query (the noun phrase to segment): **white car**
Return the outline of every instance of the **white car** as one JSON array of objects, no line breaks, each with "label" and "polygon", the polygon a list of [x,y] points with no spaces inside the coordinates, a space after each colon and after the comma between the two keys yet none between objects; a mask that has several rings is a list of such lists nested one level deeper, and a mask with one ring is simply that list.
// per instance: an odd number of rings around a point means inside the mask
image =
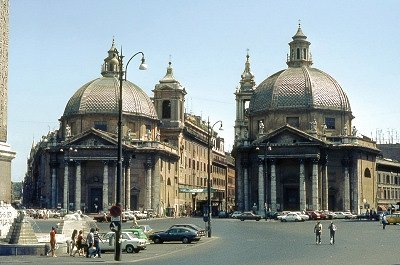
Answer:
[{"label": "white car", "polygon": [[291,213],[295,213],[299,215],[304,221],[309,220],[309,216],[306,214],[302,212],[297,211],[295,212],[289,212]]},{"label": "white car", "polygon": [[[133,253],[133,252],[137,253],[141,250],[147,249],[146,248],[146,240],[137,238],[132,232],[121,232],[121,249],[126,251],[128,253]],[[115,249],[115,233],[113,232],[109,232],[105,234],[99,234],[99,235],[102,240],[101,242],[100,240],[100,247],[102,251],[114,251]]]},{"label": "white car", "polygon": [[297,213],[292,212],[290,213],[289,213],[285,215],[281,216],[280,220],[283,222],[293,221],[297,222],[304,221],[304,219]]},{"label": "white car", "polygon": [[236,211],[234,212],[229,216],[232,218],[237,218],[243,213],[240,211]]},{"label": "white car", "polygon": [[336,214],[336,218],[339,219],[354,219],[358,217],[350,212],[333,212]]},{"label": "white car", "polygon": [[135,210],[137,211],[133,211],[134,214],[138,220],[143,219],[147,219],[147,215],[146,213],[142,213],[142,212]]}]

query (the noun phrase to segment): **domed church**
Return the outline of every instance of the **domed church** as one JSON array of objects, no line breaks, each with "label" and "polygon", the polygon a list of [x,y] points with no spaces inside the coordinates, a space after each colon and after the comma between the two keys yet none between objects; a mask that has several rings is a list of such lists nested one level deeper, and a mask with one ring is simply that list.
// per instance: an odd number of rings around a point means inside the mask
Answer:
[{"label": "domed church", "polygon": [[[202,211],[207,202],[205,189],[206,185],[207,141],[207,126],[201,118],[184,112],[186,90],[173,75],[173,70],[170,62],[166,74],[155,87],[152,100],[141,88],[127,80],[122,80],[122,168],[122,207],[127,210],[139,210],[152,209],[156,215],[172,215]],[[85,84],[75,92],[69,100],[60,119],[60,128],[42,137],[41,141],[33,146],[28,161],[28,169],[24,183],[24,204],[30,207],[59,208],[89,212],[107,211],[116,201],[117,150],[120,84],[118,52],[113,41],[101,69],[101,76]],[[213,176],[213,204],[217,211],[228,206],[226,179],[227,165],[222,138],[213,133],[211,137],[215,144],[212,149],[215,172]],[[234,193],[234,187],[230,187],[230,193]],[[233,200],[229,203],[233,206]]]},{"label": "domed church", "polygon": [[288,68],[277,72],[264,80],[257,86],[250,68],[249,53],[246,60],[244,72],[241,76],[240,85],[236,91],[235,149],[236,159],[236,202],[239,210],[248,210],[252,209],[277,211],[290,210],[347,210],[357,213],[367,201],[371,206],[376,205],[376,158],[379,152],[374,142],[366,137],[359,138],[356,129],[352,124],[353,116],[348,97],[338,82],[330,75],[314,67],[310,48],[310,44],[300,25],[289,44],[289,53],[286,61]]}]

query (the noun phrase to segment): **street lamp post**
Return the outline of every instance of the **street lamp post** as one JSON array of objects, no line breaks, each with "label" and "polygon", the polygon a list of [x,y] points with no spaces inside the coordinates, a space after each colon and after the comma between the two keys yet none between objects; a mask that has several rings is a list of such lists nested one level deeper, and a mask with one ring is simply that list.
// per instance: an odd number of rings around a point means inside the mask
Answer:
[{"label": "street lamp post", "polygon": [[220,120],[216,122],[210,127],[210,122],[208,117],[208,129],[207,133],[208,151],[208,170],[207,187],[207,191],[208,199],[207,197],[208,211],[208,219],[207,217],[208,225],[208,237],[211,237],[212,233],[211,226],[211,218],[212,214],[211,213],[212,209],[211,198],[211,148],[212,150],[211,141],[211,137],[213,130],[214,126],[220,122],[220,126],[219,130],[222,130],[222,121]]},{"label": "street lamp post", "polygon": [[[130,62],[136,55],[141,54],[142,56],[141,63],[139,67],[140,70],[146,70],[147,66],[145,63],[144,52],[139,52],[135,53],[129,60],[125,68],[125,72],[123,70],[123,59],[124,57],[122,53],[122,47],[121,49],[121,55],[118,56],[119,70],[119,89],[118,112],[119,116],[118,117],[118,125],[117,123],[118,131],[118,151],[117,160],[116,197],[116,205],[122,208],[122,105],[123,81],[126,81],[126,76],[127,68]],[[119,226],[115,233],[116,239],[114,260],[119,261],[121,260],[121,244],[120,240],[121,232],[121,226]],[[124,78],[124,73],[126,74]]]}]

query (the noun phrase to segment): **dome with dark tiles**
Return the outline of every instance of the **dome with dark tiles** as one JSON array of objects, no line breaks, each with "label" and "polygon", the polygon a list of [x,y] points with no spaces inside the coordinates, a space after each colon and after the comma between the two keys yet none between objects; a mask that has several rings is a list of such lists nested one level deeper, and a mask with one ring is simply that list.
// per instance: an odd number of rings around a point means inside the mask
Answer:
[{"label": "dome with dark tiles", "polygon": [[[64,116],[68,116],[80,114],[113,114],[118,115],[119,85],[118,73],[119,65],[117,57],[118,53],[113,41],[112,47],[108,52],[108,57],[104,61],[102,68],[102,77],[98,78],[87,83],[77,90],[73,96],[69,100],[64,111]],[[124,114],[128,114],[157,119],[157,114],[153,103],[146,93],[138,86],[124,79],[122,87],[122,110]]]},{"label": "dome with dark tiles", "polygon": [[310,67],[312,64],[312,58],[309,49],[310,44],[299,26],[297,33],[292,37],[293,41],[289,43],[290,49],[290,54],[287,59],[288,68],[272,75],[258,85],[253,94],[250,102],[249,111],[253,114],[262,113],[273,110],[296,109],[324,109],[351,112],[350,104],[347,96],[337,81],[328,74],[318,69]]}]

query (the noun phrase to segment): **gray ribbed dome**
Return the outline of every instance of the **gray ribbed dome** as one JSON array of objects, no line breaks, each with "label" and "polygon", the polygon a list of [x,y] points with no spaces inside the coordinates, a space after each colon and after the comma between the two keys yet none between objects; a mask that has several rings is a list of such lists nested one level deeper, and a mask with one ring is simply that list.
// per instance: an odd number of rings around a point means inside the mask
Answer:
[{"label": "gray ribbed dome", "polygon": [[[81,87],[70,99],[67,104],[64,111],[64,116],[93,113],[100,114],[114,114],[118,115],[119,83],[119,80],[113,76],[105,76],[89,82]],[[134,84],[128,81],[123,81],[123,88],[122,109],[124,114],[131,114],[148,117],[148,118],[157,119],[157,115],[153,103],[144,91]]]},{"label": "gray ribbed dome", "polygon": [[284,109],[292,109],[296,108],[301,109],[308,108],[323,109],[347,111],[351,111],[349,100],[344,92],[336,80],[326,73],[318,69],[305,66],[299,67],[291,67],[276,73],[265,80],[257,87],[250,102],[250,111],[252,114],[271,110]]}]

